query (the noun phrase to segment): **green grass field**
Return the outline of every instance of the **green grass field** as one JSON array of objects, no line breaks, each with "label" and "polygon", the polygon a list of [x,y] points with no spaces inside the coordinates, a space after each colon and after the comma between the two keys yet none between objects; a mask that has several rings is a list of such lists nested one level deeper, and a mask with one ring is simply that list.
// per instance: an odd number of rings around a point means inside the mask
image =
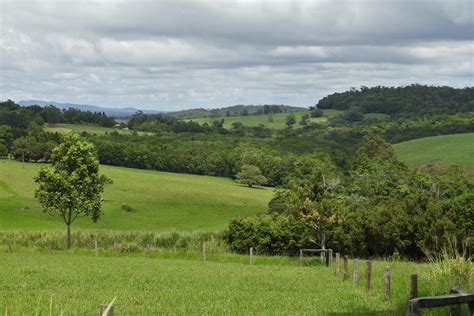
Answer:
[{"label": "green grass field", "polygon": [[[265,210],[273,192],[270,188],[248,188],[226,178],[170,173],[106,166],[101,166],[101,172],[113,179],[113,184],[105,186],[103,216],[97,224],[83,217],[73,224],[73,230],[78,228],[93,229],[149,231],[163,232],[172,231],[214,231],[226,227],[230,218],[242,215],[252,215]],[[64,225],[59,218],[43,213],[34,196],[35,183],[33,179],[42,164],[23,163],[9,160],[0,160],[0,230],[11,229],[28,229],[32,230],[51,229],[64,229]],[[126,212],[120,209],[123,202],[133,207],[133,212]]]},{"label": "green grass field", "polygon": [[[208,262],[203,262],[198,254],[184,258],[184,254],[160,252],[152,253],[151,258],[145,258],[143,254],[119,255],[100,253],[99,257],[94,257],[92,253],[74,249],[70,251],[55,251],[51,256],[37,250],[28,249],[5,255],[6,248],[0,248],[4,254],[0,256],[0,280],[2,287],[0,294],[0,313],[11,315],[35,314],[40,315],[97,315],[99,304],[109,302],[116,296],[115,311],[117,315],[132,314],[194,314],[230,315],[255,314],[320,314],[339,313],[367,315],[403,315],[404,305],[409,296],[410,273],[419,273],[419,295],[443,294],[445,290],[428,283],[425,275],[429,269],[429,265],[401,262],[373,261],[372,289],[367,293],[365,289],[365,261],[359,260],[359,279],[356,288],[352,283],[352,259],[349,266],[350,279],[343,283],[342,273],[336,277],[334,266],[327,268],[319,264],[299,268],[297,258],[275,257],[255,257],[255,265],[249,266],[247,256],[210,254]],[[390,265],[391,273],[391,298],[388,302],[383,296],[383,268]]]},{"label": "green grass field", "polygon": [[[79,124],[58,124],[51,126],[45,125],[44,130],[52,133],[67,134],[72,132],[77,133],[86,132],[90,134],[94,134],[101,135],[108,133],[115,132],[122,134],[132,134],[131,130],[112,128],[103,127],[95,125]],[[144,132],[138,132],[139,136],[145,134]]]},{"label": "green grass field", "polygon": [[458,134],[446,135],[422,138],[396,144],[394,147],[400,159],[408,165],[414,167],[422,167],[428,165],[432,165],[436,168],[441,169],[453,164],[458,164],[464,167],[473,181],[474,179],[474,133],[468,133],[464,134]]},{"label": "green grass field", "polygon": [[[224,119],[224,128],[232,128],[232,122],[241,122],[244,126],[251,127],[262,125],[268,128],[278,129],[282,129],[287,127],[286,122],[287,115],[294,114],[296,118],[296,122],[295,127],[301,127],[299,123],[303,114],[309,114],[309,111],[302,112],[281,113],[270,115],[262,115],[240,116],[221,117],[217,119]],[[333,117],[339,115],[341,111],[333,110],[324,110],[325,117],[315,118],[310,118],[310,122],[322,123],[326,122],[328,117]],[[200,124],[205,124],[203,123],[211,124],[214,119],[210,118],[200,118],[196,119],[191,120],[197,122]],[[274,122],[268,121],[271,116]]]}]

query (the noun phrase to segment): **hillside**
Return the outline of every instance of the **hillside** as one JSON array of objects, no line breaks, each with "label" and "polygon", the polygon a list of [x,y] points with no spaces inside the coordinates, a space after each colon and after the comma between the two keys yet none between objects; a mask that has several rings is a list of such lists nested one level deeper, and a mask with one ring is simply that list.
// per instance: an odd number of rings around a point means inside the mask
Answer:
[{"label": "hillside", "polygon": [[[60,109],[66,110],[70,108],[74,108],[83,111],[97,112],[104,113],[108,116],[115,117],[127,117],[135,113],[140,110],[133,107],[115,108],[111,108],[92,105],[82,104],[66,103],[62,103],[53,101],[33,100],[23,100],[18,102],[21,106],[25,106],[38,105],[44,107],[44,106],[53,105]],[[149,110],[141,110],[147,114],[153,114],[162,113],[164,112]]]},{"label": "hillside", "polygon": [[173,112],[166,113],[166,115],[177,118],[182,119],[190,119],[211,117],[215,118],[216,117],[242,116],[253,115],[261,115],[273,113],[273,114],[282,113],[303,111],[307,109],[302,107],[297,107],[285,105],[236,105],[232,106],[215,109],[203,109],[205,108],[190,109]]},{"label": "hillside", "polygon": [[[252,215],[265,210],[273,190],[265,188],[250,189],[240,185],[229,179],[213,177],[159,172],[107,166],[102,166],[100,171],[114,180],[113,184],[107,186],[104,195],[105,203],[103,208],[104,216],[98,223],[94,224],[89,219],[78,219],[73,228],[107,229],[114,230],[191,231],[222,229],[226,226],[230,218],[241,215]],[[63,229],[64,225],[58,217],[52,217],[43,213],[33,196],[35,185],[33,178],[42,164],[27,164],[6,160],[0,160],[0,229]],[[133,212],[126,212],[120,209],[123,202],[133,207]]]},{"label": "hillside", "polygon": [[[277,113],[279,114],[259,115],[239,116],[221,117],[217,118],[218,120],[223,119],[224,121],[224,128],[232,128],[232,123],[236,122],[240,122],[246,127],[253,127],[257,126],[262,125],[268,128],[279,129],[287,127],[286,123],[286,119],[290,113]],[[340,111],[334,110],[325,110],[325,116],[317,118],[310,118],[308,122],[322,123],[326,122],[330,117],[334,117],[339,115]],[[295,127],[302,127],[298,124],[301,120],[302,115],[307,114],[309,115],[309,111],[299,111],[291,113],[295,115],[296,121]],[[203,118],[192,119],[192,121],[202,124],[206,123],[211,125],[214,119],[207,117]]]},{"label": "hillside", "polygon": [[400,159],[410,166],[424,166],[429,164],[433,164],[437,167],[442,168],[452,164],[458,164],[464,166],[474,180],[474,133],[467,133],[465,134],[458,134],[446,135],[422,138],[404,142],[394,145]]},{"label": "hillside", "polygon": [[374,112],[392,115],[399,117],[416,117],[423,115],[456,114],[470,112],[474,111],[474,87],[459,89],[448,87],[437,87],[414,84],[409,86],[393,87],[386,87],[380,86],[368,88],[369,87],[363,87],[340,93],[333,93],[319,100],[317,107],[321,109],[352,110],[360,111],[364,113],[369,113]]}]

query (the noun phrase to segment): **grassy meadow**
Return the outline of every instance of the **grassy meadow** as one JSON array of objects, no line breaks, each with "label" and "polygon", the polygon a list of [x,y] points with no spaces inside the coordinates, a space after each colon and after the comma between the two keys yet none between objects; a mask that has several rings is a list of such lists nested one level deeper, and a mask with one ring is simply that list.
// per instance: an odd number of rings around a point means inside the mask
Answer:
[{"label": "grassy meadow", "polygon": [[[78,228],[93,229],[168,232],[215,231],[227,226],[229,219],[241,215],[252,215],[265,210],[273,193],[272,189],[259,187],[248,188],[226,178],[171,173],[107,166],[101,166],[101,172],[113,179],[113,184],[107,185],[104,195],[103,217],[95,224],[90,219],[80,218],[73,224],[73,231]],[[34,196],[35,183],[33,179],[42,164],[24,163],[8,160],[0,160],[0,230],[23,230],[64,229],[64,225],[59,217],[46,214],[42,211]],[[129,213],[120,208],[124,202],[134,209]]]},{"label": "grassy meadow", "polygon": [[[350,276],[348,281],[343,282],[342,275],[336,276],[334,267],[325,268],[315,260],[307,260],[309,265],[300,268],[297,258],[279,257],[255,257],[254,266],[249,266],[247,256],[226,254],[209,254],[208,261],[203,262],[198,253],[190,254],[157,251],[146,257],[142,254],[116,255],[112,253],[102,252],[95,258],[90,251],[75,249],[68,251],[56,251],[50,256],[44,251],[29,249],[6,255],[6,248],[0,248],[2,254],[0,258],[0,282],[2,286],[0,293],[0,313],[11,315],[35,314],[40,315],[93,315],[97,313],[99,304],[109,302],[116,296],[115,306],[117,314],[210,314],[214,315],[233,314],[324,314],[335,313],[373,315],[398,315],[403,313],[405,303],[409,296],[410,273],[419,273],[419,295],[443,294],[446,290],[428,282],[426,276],[430,269],[429,265],[403,262],[373,261],[372,289],[367,293],[365,289],[365,261],[359,260],[359,279],[356,288],[352,282],[352,259],[349,266]],[[383,268],[390,265],[391,273],[391,299],[387,301],[383,296]]]},{"label": "grassy meadow", "polygon": [[[310,111],[299,111],[301,112],[281,113],[269,115],[258,115],[240,116],[220,117],[216,119],[224,119],[224,128],[232,128],[232,122],[241,122],[244,126],[251,127],[262,125],[268,128],[277,129],[282,129],[288,126],[286,124],[286,119],[288,115],[294,114],[296,118],[296,122],[295,127],[302,127],[298,124],[301,120],[302,115],[307,114],[309,115]],[[322,123],[326,122],[328,117],[333,117],[338,115],[342,112],[335,110],[324,110],[324,116],[317,118],[310,118],[310,122]],[[214,118],[198,118],[191,120],[202,124],[206,123],[211,125]],[[273,121],[274,122],[270,121],[270,116]]]},{"label": "grassy meadow", "polygon": [[455,164],[463,166],[468,173],[471,179],[474,180],[474,133],[467,133],[465,134],[456,134],[436,136],[417,139],[395,144],[394,147],[400,159],[408,165],[412,167],[423,167],[431,164],[433,167],[443,169],[450,165]]},{"label": "grassy meadow", "polygon": [[[79,133],[86,132],[90,134],[94,134],[101,135],[108,133],[114,132],[114,131],[120,134],[130,134],[134,133],[131,130],[105,127],[100,126],[96,125],[82,124],[67,124],[59,123],[52,126],[45,125],[44,130],[52,133],[67,134],[72,132],[75,133]],[[137,132],[140,136],[147,133],[141,132]]]}]

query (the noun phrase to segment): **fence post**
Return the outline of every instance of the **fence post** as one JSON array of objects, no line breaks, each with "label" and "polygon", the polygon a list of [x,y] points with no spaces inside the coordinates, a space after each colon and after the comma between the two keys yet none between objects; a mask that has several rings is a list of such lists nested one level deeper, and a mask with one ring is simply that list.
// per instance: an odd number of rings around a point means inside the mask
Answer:
[{"label": "fence post", "polygon": [[336,259],[335,257],[336,263],[335,261],[336,267],[335,273],[337,277],[338,275],[339,277],[340,267],[340,253],[337,252],[336,255]]},{"label": "fence post", "polygon": [[371,287],[372,269],[372,263],[371,261],[367,261],[366,264],[366,291],[369,291]]},{"label": "fence post", "polygon": [[411,277],[411,286],[410,299],[416,298],[417,296],[418,283],[417,280],[417,274],[412,274]]},{"label": "fence post", "polygon": [[331,248],[329,251],[329,266],[332,266],[333,256],[333,251]]},{"label": "fence post", "polygon": [[325,263],[326,267],[329,267],[329,261],[330,263],[329,254],[327,250],[326,249],[325,256]]},{"label": "fence post", "polygon": [[203,261],[206,262],[207,251],[207,247],[205,241],[202,246],[202,251]]},{"label": "fence post", "polygon": [[52,249],[51,240],[48,240],[48,254],[51,255],[52,255]]},{"label": "fence post", "polygon": [[301,248],[299,254],[300,265],[303,266],[304,266],[304,262],[303,251]]},{"label": "fence post", "polygon": [[[108,306],[107,304],[101,304],[100,307],[100,312],[99,316],[102,316],[105,310]],[[112,305],[106,316],[114,316],[114,306]]]},{"label": "fence post", "polygon": [[354,287],[356,287],[358,282],[358,258],[354,258],[353,275],[353,283]]},{"label": "fence post", "polygon": [[343,279],[345,282],[348,278],[348,257],[346,254],[344,257],[344,274]]},{"label": "fence post", "polygon": [[253,265],[253,247],[250,247],[249,256],[249,264],[252,265]]},{"label": "fence post", "polygon": [[98,241],[99,240],[95,239],[94,244],[94,253],[97,258],[98,254],[98,250],[99,252],[98,247]]},{"label": "fence post", "polygon": [[384,270],[384,298],[387,300],[389,300],[391,295],[390,290],[391,285],[390,284],[390,267],[388,266],[386,266]]}]

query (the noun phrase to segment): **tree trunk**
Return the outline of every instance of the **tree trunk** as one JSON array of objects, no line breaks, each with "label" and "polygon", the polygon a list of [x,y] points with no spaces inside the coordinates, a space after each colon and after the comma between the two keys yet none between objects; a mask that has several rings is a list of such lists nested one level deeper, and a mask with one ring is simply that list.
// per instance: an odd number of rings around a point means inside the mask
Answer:
[{"label": "tree trunk", "polygon": [[70,249],[71,247],[71,237],[70,224],[67,224],[67,248]]}]

